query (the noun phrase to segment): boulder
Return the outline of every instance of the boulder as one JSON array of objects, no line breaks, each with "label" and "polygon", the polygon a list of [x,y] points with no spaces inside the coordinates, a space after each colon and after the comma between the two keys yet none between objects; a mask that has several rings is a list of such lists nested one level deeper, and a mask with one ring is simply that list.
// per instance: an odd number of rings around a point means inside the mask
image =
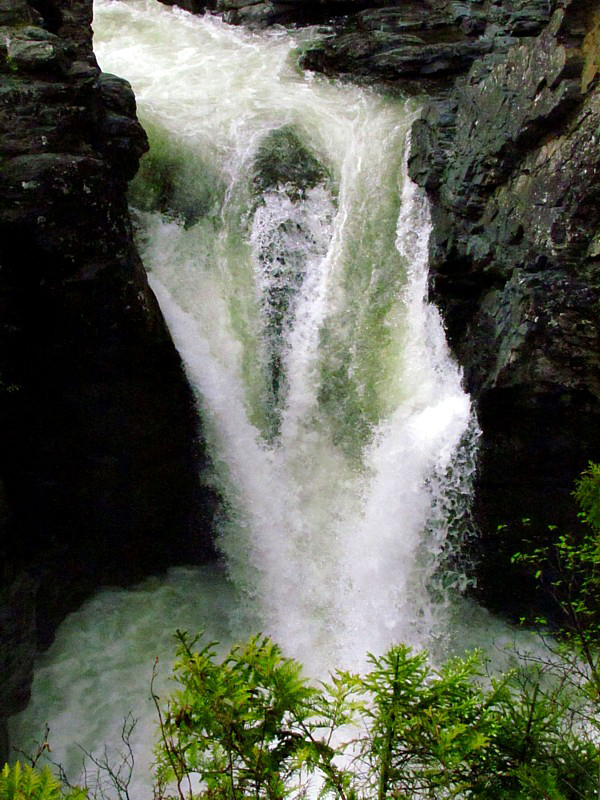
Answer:
[{"label": "boulder", "polygon": [[253,191],[258,199],[266,192],[280,188],[287,192],[291,199],[296,200],[304,196],[307,190],[321,183],[328,183],[331,179],[329,171],[303,143],[292,125],[286,125],[271,132],[261,143],[254,159],[251,183]]},{"label": "boulder", "polygon": [[267,202],[274,203],[277,210],[275,222],[271,223],[268,213],[263,217],[262,236],[255,256],[264,288],[262,296],[263,344],[270,395],[268,399],[268,435],[275,435],[279,430],[281,407],[284,400],[287,386],[284,361],[285,340],[284,331],[293,321],[295,314],[295,302],[306,276],[307,262],[317,245],[310,230],[310,221],[303,213],[303,206],[309,199],[306,193],[318,186],[322,186],[328,194],[332,195],[332,179],[328,169],[302,140],[299,132],[292,124],[271,131],[262,141],[254,157],[249,185],[255,201],[255,214],[262,214]]},{"label": "boulder", "polygon": [[408,80],[420,79],[417,91],[422,92],[424,88],[439,88],[439,81],[464,71],[479,57],[492,49],[491,41],[478,35],[474,27],[470,36],[461,25],[462,16],[457,18],[449,4],[435,0],[420,2],[411,0],[401,4],[390,4],[383,8],[372,8],[338,20],[334,23],[332,32],[312,45],[301,57],[302,67],[330,74],[345,74],[403,85],[403,89],[411,88]]}]

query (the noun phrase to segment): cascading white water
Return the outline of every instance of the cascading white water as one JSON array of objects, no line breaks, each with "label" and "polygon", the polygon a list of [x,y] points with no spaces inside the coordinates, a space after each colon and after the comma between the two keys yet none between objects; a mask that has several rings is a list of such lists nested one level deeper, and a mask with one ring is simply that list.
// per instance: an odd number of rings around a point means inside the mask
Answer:
[{"label": "cascading white water", "polygon": [[[150,211],[140,214],[143,258],[208,422],[218,478],[230,512],[219,537],[230,574],[244,599],[249,625],[266,630],[318,674],[337,663],[359,666],[367,650],[380,650],[397,639],[425,643],[436,620],[427,584],[436,560],[423,538],[434,502],[426,481],[448,469],[469,421],[470,409],[457,369],[448,355],[439,318],[425,302],[425,270],[429,224],[425,202],[405,175],[405,140],[415,113],[410,104],[354,88],[299,75],[289,54],[295,42],[283,31],[260,35],[230,28],[214,17],[197,18],[145,2],[97,4],[95,48],[103,68],[128,77],[138,97],[139,111],[166,159],[174,141],[180,158],[171,183],[185,182],[187,196],[208,194],[207,181],[219,187],[199,219],[185,221]],[[255,200],[249,180],[257,151],[270,132],[290,124],[325,166],[331,177],[295,197],[279,184]],[[274,326],[284,379],[276,402],[269,391],[266,351],[273,347]],[[286,288],[292,298],[275,326],[276,303]],[[143,199],[155,188],[149,179],[134,194]]]},{"label": "cascading white water", "polygon": [[[461,576],[438,578],[442,556],[452,547],[449,518],[456,527],[467,506],[475,427],[457,368],[449,356],[438,314],[426,301],[426,261],[430,224],[425,200],[406,175],[406,139],[416,111],[411,103],[297,72],[291,52],[300,42],[281,30],[258,34],[231,28],[212,16],[198,18],[149,0],[99,0],[95,10],[95,48],[102,68],[130,79],[136,94],[140,118],[150,132],[152,153],[133,190],[140,246],[151,281],[198,396],[225,510],[219,541],[236,594],[229,604],[229,622],[217,636],[264,630],[317,676],[336,666],[361,668],[367,651],[380,652],[396,640],[427,647],[447,628],[447,585]],[[284,127],[323,165],[320,179],[301,191],[276,183],[257,196],[252,182],[260,146]],[[196,627],[207,627],[201,609]],[[197,591],[203,597],[202,572]]]}]

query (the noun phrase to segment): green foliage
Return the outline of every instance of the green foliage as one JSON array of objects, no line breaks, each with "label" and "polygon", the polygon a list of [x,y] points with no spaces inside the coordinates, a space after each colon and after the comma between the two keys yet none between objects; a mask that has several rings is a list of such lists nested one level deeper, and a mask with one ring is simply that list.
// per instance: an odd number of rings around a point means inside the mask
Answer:
[{"label": "green foliage", "polygon": [[65,789],[52,773],[48,767],[39,770],[27,765],[22,766],[19,761],[10,768],[7,763],[0,773],[0,800],[85,800],[88,791],[78,788]]},{"label": "green foliage", "polygon": [[181,797],[183,783],[187,782],[190,795],[193,775],[201,779],[205,787],[203,795],[208,798],[283,798],[288,792],[289,784],[320,767],[331,785],[339,781],[338,770],[332,763],[335,752],[330,745],[331,725],[328,736],[326,730],[330,723],[342,724],[348,720],[350,706],[346,704],[343,690],[326,699],[302,677],[301,664],[283,656],[278,646],[266,638],[254,637],[244,646],[234,647],[222,664],[215,664],[215,643],[209,643],[197,651],[184,633],[178,632],[179,645],[174,674],[182,687],[170,698],[166,711],[160,716],[162,740],[157,759],[159,787],[174,778]]},{"label": "green foliage", "polygon": [[543,671],[538,668],[513,672],[491,681],[484,676],[479,654],[451,660],[438,670],[431,666],[425,653],[415,653],[405,645],[394,646],[382,657],[370,656],[370,669],[365,676],[337,671],[328,683],[310,687],[302,676],[300,663],[284,657],[278,647],[267,638],[255,637],[243,646],[236,646],[221,664],[216,663],[214,642],[194,651],[194,643],[180,632],[176,677],[180,685],[161,714],[161,740],[157,753],[159,797],[168,797],[168,782],[175,782],[179,798],[227,799],[305,797],[311,780],[316,779],[320,797],[344,800],[406,800],[414,798],[484,798],[488,800],[574,800],[594,796],[600,768],[599,749],[574,721],[572,696],[561,686],[545,687]]},{"label": "green foliage", "polygon": [[510,676],[506,693],[494,718],[493,734],[479,785],[480,791],[466,796],[523,800],[536,800],[541,797],[556,800],[572,800],[595,797],[600,767],[600,754],[594,741],[599,731],[590,718],[584,713],[584,698],[572,687],[548,675],[543,664],[534,664],[528,668],[524,665]]},{"label": "green foliage", "polygon": [[[591,463],[578,482],[574,494],[581,507],[580,516],[584,524],[574,533],[560,534],[553,525],[549,527],[550,540],[547,544],[513,555],[513,562],[522,564],[531,574],[551,601],[550,616],[554,635],[559,643],[558,654],[570,665],[578,683],[582,681],[596,702],[600,696],[600,465]],[[550,623],[546,616],[538,616],[534,622],[539,626],[546,626]]]},{"label": "green foliage", "polygon": [[369,657],[373,668],[361,682],[373,700],[367,706],[367,716],[370,720],[369,735],[362,742],[364,755],[369,763],[371,774],[377,777],[377,797],[381,800],[390,796],[413,797],[415,792],[433,792],[435,796],[452,797],[469,788],[473,769],[490,740],[490,724],[496,690],[489,696],[475,681],[480,675],[480,661],[476,653],[464,659],[452,659],[437,673],[427,664],[427,653],[413,654],[409,647],[402,645],[391,648],[382,658]]},{"label": "green foliage", "polygon": [[[579,516],[583,523],[576,531],[563,534],[554,526],[549,526],[549,543],[513,555],[513,562],[521,564],[537,583],[550,603],[547,615],[538,615],[534,620],[546,649],[546,655],[520,654],[525,662],[535,664],[540,676],[534,684],[536,695],[542,698],[532,705],[531,722],[527,732],[541,726],[548,766],[542,773],[526,764],[517,772],[526,797],[575,798],[600,797],[600,774],[597,743],[600,737],[600,467],[592,462],[577,483],[574,495],[581,509]],[[526,697],[522,691],[519,701]]]},{"label": "green foliage", "polygon": [[[545,797],[566,800],[590,796],[596,786],[600,757],[597,749],[583,734],[573,732],[570,699],[562,689],[544,689],[539,670],[512,672],[491,681],[483,679],[481,658],[476,654],[450,660],[437,671],[428,665],[426,653],[416,654],[403,645],[392,648],[381,658],[370,657],[373,668],[360,683],[370,696],[366,709],[369,722],[367,735],[361,740],[362,754],[369,766],[367,783],[360,796],[367,798],[475,798],[527,800]],[[556,787],[554,794],[543,794],[550,786]]]},{"label": "green foliage", "polygon": [[574,495],[581,509],[581,514],[586,523],[590,526],[595,533],[600,535],[600,464],[589,462],[588,469],[584,471],[576,484]]}]

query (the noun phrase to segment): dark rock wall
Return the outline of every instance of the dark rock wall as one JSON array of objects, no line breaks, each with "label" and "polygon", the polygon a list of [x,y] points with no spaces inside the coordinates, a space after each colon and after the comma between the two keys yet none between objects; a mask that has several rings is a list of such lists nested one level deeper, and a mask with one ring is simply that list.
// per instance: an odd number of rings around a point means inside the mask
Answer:
[{"label": "dark rock wall", "polygon": [[91,49],[91,1],[0,0],[0,425],[1,537],[0,544],[0,719],[19,711],[27,700],[35,645],[47,645],[58,622],[99,584],[131,581],[175,563],[199,562],[211,555],[209,528],[214,498],[199,486],[198,470],[203,461],[192,397],[179,360],[133,244],[125,191],[148,144],[135,115],[135,100],[127,81],[100,73]]},{"label": "dark rock wall", "polygon": [[505,52],[518,37],[537,34],[550,19],[550,3],[545,0],[528,0],[524,2],[505,0],[468,0],[464,2],[449,0],[397,0],[397,2],[369,3],[367,8],[334,20],[332,30],[301,57],[303,66],[333,75],[345,74],[357,79],[383,82],[389,87],[400,88],[403,93],[439,93],[451,87],[456,77],[489,52]]},{"label": "dark rock wall", "polygon": [[[330,25],[300,59],[305,68],[376,84],[388,90],[420,95],[426,105],[412,132],[411,176],[429,192],[433,215],[430,296],[442,311],[452,349],[464,369],[465,384],[476,402],[482,433],[475,513],[482,534],[479,543],[479,592],[488,606],[515,613],[528,598],[528,588],[510,564],[510,555],[519,548],[523,532],[515,521],[527,516],[533,520],[527,535],[547,536],[547,524],[572,525],[575,511],[570,495],[574,480],[590,459],[600,460],[600,225],[598,215],[600,196],[600,1],[591,0],[405,0],[345,4],[325,1],[319,4],[322,21],[329,17]],[[216,0],[199,5],[224,15],[229,21],[258,26],[280,22],[305,23],[297,3]],[[508,523],[510,527],[499,536],[497,526]],[[288,19],[279,15],[286,4]]]},{"label": "dark rock wall", "polygon": [[[525,516],[533,518],[532,535],[544,536],[546,524],[571,525],[574,508],[569,496],[575,478],[589,460],[600,458],[600,294],[597,209],[600,199],[600,94],[597,90],[600,62],[597,41],[599,10],[597,3],[573,2],[557,8],[541,34],[514,42],[505,53],[491,53],[474,65],[446,102],[431,106],[413,131],[412,176],[427,188],[433,201],[434,231],[431,247],[431,296],[443,311],[452,348],[465,369],[465,384],[476,398],[483,435],[475,508],[482,533],[481,546],[480,588],[487,605],[514,610],[524,598],[520,576],[510,572],[508,556],[519,548],[520,528],[513,523]],[[500,537],[495,529],[505,522],[514,525]]]}]

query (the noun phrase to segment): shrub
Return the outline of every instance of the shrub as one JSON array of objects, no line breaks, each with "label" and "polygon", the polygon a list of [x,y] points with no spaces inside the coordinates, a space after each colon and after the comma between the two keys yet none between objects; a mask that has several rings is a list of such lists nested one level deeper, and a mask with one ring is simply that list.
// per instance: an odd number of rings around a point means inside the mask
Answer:
[{"label": "shrub", "polygon": [[0,772],[0,800],[87,800],[87,790],[79,788],[66,788],[57,780],[48,767],[39,770],[27,765],[16,762],[11,768],[7,763]]},{"label": "shrub", "polygon": [[576,485],[574,495],[579,504],[584,521],[588,524],[596,534],[600,534],[600,464],[589,462],[588,468],[582,474]]},{"label": "shrub", "polygon": [[370,657],[371,669],[363,676],[337,671],[329,683],[309,687],[298,662],[285,658],[269,638],[255,637],[243,646],[236,646],[221,664],[216,663],[214,642],[195,651],[186,634],[178,633],[180,643],[175,671],[180,686],[161,713],[161,741],[157,752],[159,797],[167,798],[169,781],[175,781],[180,800],[189,797],[225,800],[304,798],[311,778],[318,775],[319,796],[350,800],[408,800],[414,798],[486,798],[490,800],[576,800],[593,796],[600,767],[600,753],[591,738],[574,724],[572,696],[560,686],[544,688],[544,677],[540,669],[525,669],[486,681],[478,654],[450,660],[438,671],[429,664],[426,653],[415,653],[406,645],[393,646],[382,658]]},{"label": "shrub", "polygon": [[581,507],[580,517],[583,524],[573,532],[561,533],[551,525],[548,544],[513,555],[513,561],[524,565],[552,603],[549,618],[538,616],[534,621],[542,630],[551,624],[554,640],[546,639],[548,648],[560,658],[555,663],[561,669],[568,664],[570,674],[578,686],[584,685],[596,702],[600,697],[600,465],[591,463],[578,482],[574,494]]}]

